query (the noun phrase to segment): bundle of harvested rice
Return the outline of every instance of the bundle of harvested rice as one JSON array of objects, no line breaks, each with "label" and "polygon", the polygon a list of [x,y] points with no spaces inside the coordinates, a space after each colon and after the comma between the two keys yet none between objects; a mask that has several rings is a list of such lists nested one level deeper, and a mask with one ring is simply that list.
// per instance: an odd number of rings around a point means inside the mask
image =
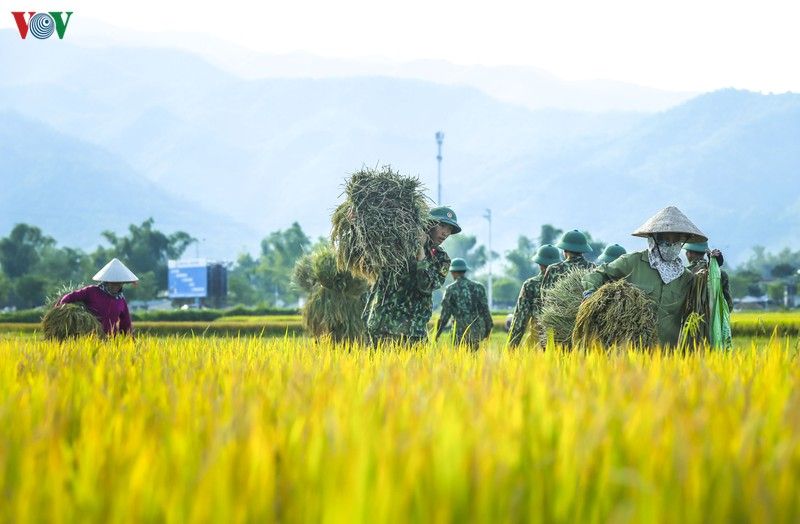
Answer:
[{"label": "bundle of harvested rice", "polygon": [[420,182],[417,178],[403,176],[392,170],[389,165],[379,169],[362,168],[348,179],[345,186],[345,201],[333,212],[331,239],[333,243],[339,267],[372,281],[376,280],[379,274],[383,274],[393,280],[407,270],[409,260],[413,259],[418,251],[421,239],[425,236],[430,226],[429,207]]},{"label": "bundle of harvested rice", "polygon": [[46,339],[64,340],[70,338],[89,335],[104,336],[102,326],[95,316],[87,310],[83,303],[73,303],[57,307],[59,300],[66,294],[76,289],[83,288],[85,284],[77,284],[67,283],[59,286],[48,295],[45,302],[46,312],[42,318],[42,326],[43,334]]},{"label": "bundle of harvested rice", "polygon": [[81,303],[73,303],[51,308],[44,315],[42,321],[43,334],[46,339],[62,340],[88,335],[103,336],[102,326],[95,316]]},{"label": "bundle of harvested rice", "polygon": [[679,336],[678,347],[685,350],[693,349],[709,340],[709,325],[707,321],[710,317],[710,307],[708,291],[708,271],[704,269],[696,273],[684,304],[682,326]]},{"label": "bundle of harvested rice", "polygon": [[347,340],[355,341],[361,338],[365,329],[364,323],[361,317],[365,303],[367,284],[365,280],[355,276],[347,270],[340,270],[337,266],[335,254],[329,246],[322,246],[301,258],[295,267],[294,282],[308,294],[302,313],[304,326],[309,333],[316,338],[329,336],[336,342]]},{"label": "bundle of harvested rice", "polygon": [[625,280],[619,280],[603,285],[581,304],[578,311],[572,336],[573,344],[587,346],[596,341],[606,346],[630,344],[646,347],[655,346],[658,342],[655,303],[641,290]]},{"label": "bundle of harvested rice", "polygon": [[574,268],[567,272],[551,287],[544,291],[544,298],[540,321],[543,336],[548,336],[551,332],[555,343],[568,344],[571,340],[577,314],[583,298],[583,290],[582,279],[590,270],[583,268]]}]

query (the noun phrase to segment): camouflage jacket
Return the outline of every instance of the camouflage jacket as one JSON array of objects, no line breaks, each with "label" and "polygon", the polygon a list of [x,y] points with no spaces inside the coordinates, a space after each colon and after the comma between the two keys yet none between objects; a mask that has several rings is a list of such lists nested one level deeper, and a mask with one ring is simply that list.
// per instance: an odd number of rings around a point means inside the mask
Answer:
[{"label": "camouflage jacket", "polygon": [[541,288],[542,294],[546,294],[547,289],[551,287],[567,272],[574,268],[580,268],[593,269],[597,266],[582,256],[578,255],[549,266],[548,267],[542,279]]},{"label": "camouflage jacket", "polygon": [[541,285],[543,276],[540,274],[525,281],[520,292],[513,315],[511,326],[508,337],[508,345],[513,348],[520,344],[530,322],[538,315],[541,310],[542,305],[541,296]]},{"label": "camouflage jacket", "polygon": [[455,338],[456,344],[462,341],[477,342],[489,336],[492,326],[492,319],[484,286],[477,282],[462,277],[449,285],[446,289],[442,303],[442,311],[437,327],[436,336],[438,337],[452,317],[454,321]]},{"label": "camouflage jacket", "polygon": [[432,293],[443,285],[449,269],[450,259],[446,252],[428,242],[425,249],[426,258],[420,261],[409,260],[407,271],[394,281],[387,275],[380,275],[372,287],[365,310],[368,332],[372,337],[391,336],[404,336],[413,339],[424,339],[427,335],[427,324],[431,317],[433,308]]},{"label": "camouflage jacket", "polygon": [[[724,298],[731,312],[733,311],[733,299],[730,291],[729,276],[724,270],[721,270],[721,287]],[[701,259],[692,263],[688,267],[689,271],[695,274],[703,270],[708,270],[708,263],[705,259]]]}]

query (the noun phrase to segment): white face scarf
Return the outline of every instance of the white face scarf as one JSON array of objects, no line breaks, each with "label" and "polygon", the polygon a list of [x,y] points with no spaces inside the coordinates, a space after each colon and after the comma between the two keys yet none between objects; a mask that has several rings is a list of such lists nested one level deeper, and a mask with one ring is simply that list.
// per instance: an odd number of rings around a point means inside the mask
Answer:
[{"label": "white face scarf", "polygon": [[671,243],[663,242],[656,243],[653,237],[648,237],[648,254],[650,267],[657,270],[663,283],[668,284],[681,276],[685,269],[679,257],[684,243]]}]

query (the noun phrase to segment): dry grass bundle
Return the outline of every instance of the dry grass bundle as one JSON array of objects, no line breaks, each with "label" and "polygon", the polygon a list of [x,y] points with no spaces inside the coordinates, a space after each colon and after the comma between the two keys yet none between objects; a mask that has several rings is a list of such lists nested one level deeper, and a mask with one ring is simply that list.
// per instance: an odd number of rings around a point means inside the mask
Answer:
[{"label": "dry grass bundle", "polygon": [[345,185],[345,201],[333,212],[331,236],[339,267],[350,270],[354,274],[373,281],[382,273],[394,279],[407,270],[408,261],[416,255],[420,242],[430,227],[429,209],[422,185],[417,178],[403,176],[392,170],[389,165],[376,170],[364,168],[350,176]]},{"label": "dry grass bundle", "polygon": [[88,335],[103,336],[102,326],[95,316],[81,303],[72,303],[57,307],[53,307],[48,310],[43,317],[42,322],[43,334],[46,340],[64,340]]},{"label": "dry grass bundle", "polygon": [[56,340],[62,340],[90,335],[104,336],[102,326],[95,316],[87,310],[83,303],[66,304],[60,307],[55,307],[62,296],[76,289],[84,288],[85,284],[76,284],[68,283],[61,285],[48,295],[45,302],[47,311],[42,318],[42,328],[45,339]]},{"label": "dry grass bundle", "polygon": [[684,305],[682,326],[678,343],[678,348],[690,349],[702,344],[710,339],[709,325],[707,321],[710,317],[710,306],[707,286],[708,282],[708,270],[701,270],[696,274],[688,293]]},{"label": "dry grass bundle", "polygon": [[595,341],[607,346],[629,344],[651,347],[658,344],[657,323],[655,305],[642,290],[623,279],[605,284],[601,287],[581,304],[578,311],[572,336],[573,344],[587,347]]},{"label": "dry grass bundle", "polygon": [[322,246],[301,258],[296,265],[293,278],[295,283],[308,293],[308,298],[302,310],[304,328],[313,336],[319,338],[330,336],[334,341],[359,340],[364,332],[364,323],[361,317],[365,303],[367,284],[365,280],[337,267],[336,257],[330,246]]},{"label": "dry grass bundle", "polygon": [[551,287],[544,292],[544,300],[540,320],[541,327],[544,334],[552,333],[555,342],[563,344],[569,343],[571,340],[577,314],[583,298],[583,291],[582,278],[590,272],[586,268],[574,268],[566,273]]}]

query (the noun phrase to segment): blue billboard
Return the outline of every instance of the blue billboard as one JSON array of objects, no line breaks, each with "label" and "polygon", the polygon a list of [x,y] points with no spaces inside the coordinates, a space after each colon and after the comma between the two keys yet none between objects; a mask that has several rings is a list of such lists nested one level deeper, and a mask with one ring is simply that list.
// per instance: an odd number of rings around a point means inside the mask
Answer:
[{"label": "blue billboard", "polygon": [[196,260],[168,261],[168,294],[169,298],[204,298],[208,295],[208,273],[206,260]]}]

